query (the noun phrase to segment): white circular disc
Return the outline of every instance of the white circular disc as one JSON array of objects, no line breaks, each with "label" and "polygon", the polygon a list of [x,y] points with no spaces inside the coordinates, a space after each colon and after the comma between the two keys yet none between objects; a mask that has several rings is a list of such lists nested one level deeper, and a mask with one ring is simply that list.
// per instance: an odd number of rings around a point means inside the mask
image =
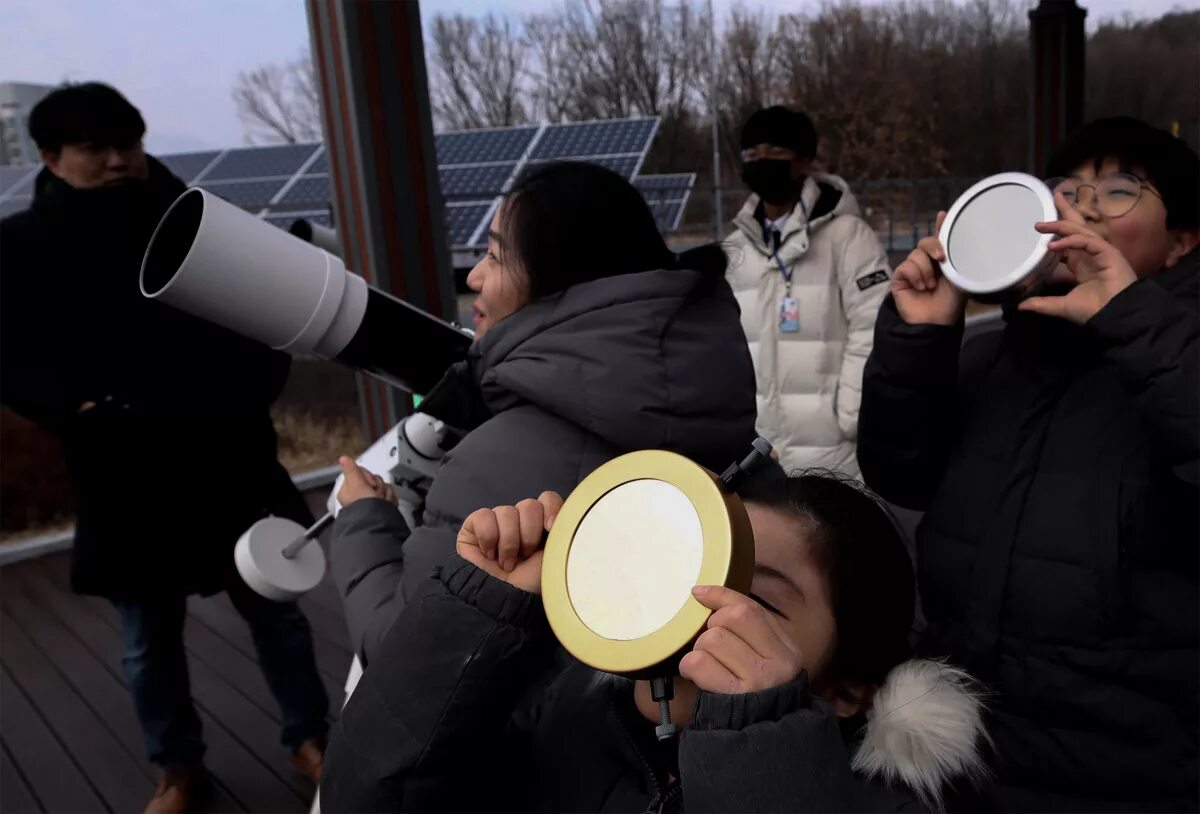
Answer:
[{"label": "white circular disc", "polygon": [[699,515],[687,495],[673,485],[657,479],[641,479],[621,484],[596,502],[581,521],[572,540],[567,561],[567,593],[580,620],[595,633],[609,639],[625,641],[643,638],[670,622],[690,597],[702,565],[704,540]]},{"label": "white circular disc", "polygon": [[1055,236],[1035,232],[1034,223],[1059,219],[1052,193],[1038,178],[1022,173],[1002,173],[979,181],[959,197],[947,214],[938,236],[947,256],[941,265],[943,273],[956,287],[970,294],[995,294],[1016,286],[1030,276],[1042,273],[1054,259],[1047,246]]},{"label": "white circular disc", "polygon": [[294,601],[317,586],[324,577],[326,566],[325,557],[319,543],[314,540],[305,545],[290,559],[283,557],[283,549],[291,542],[305,533],[306,529],[294,521],[281,517],[269,516],[258,521],[243,534],[235,547],[235,563],[240,575],[251,588],[264,597],[277,601]]}]

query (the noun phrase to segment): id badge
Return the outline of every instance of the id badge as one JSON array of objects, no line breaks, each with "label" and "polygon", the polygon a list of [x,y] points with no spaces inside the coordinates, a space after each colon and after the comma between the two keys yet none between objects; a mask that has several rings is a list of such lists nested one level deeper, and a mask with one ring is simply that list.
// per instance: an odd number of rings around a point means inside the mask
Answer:
[{"label": "id badge", "polygon": [[799,333],[799,328],[798,313],[799,309],[798,300],[792,297],[784,297],[781,302],[779,316],[779,330],[783,333]]}]

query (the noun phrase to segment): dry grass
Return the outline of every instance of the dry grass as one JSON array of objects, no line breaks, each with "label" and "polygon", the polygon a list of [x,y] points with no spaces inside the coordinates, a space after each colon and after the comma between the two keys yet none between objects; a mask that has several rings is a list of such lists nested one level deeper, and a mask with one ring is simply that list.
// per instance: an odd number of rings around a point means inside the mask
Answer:
[{"label": "dry grass", "polygon": [[[12,542],[28,537],[68,528],[73,524],[74,506],[57,439],[5,410],[0,426],[0,543]],[[284,407],[272,412],[279,438],[279,459],[293,476],[334,464],[341,453],[358,454],[363,447],[363,437],[356,408],[341,415],[321,415],[297,407]]]},{"label": "dry grass", "polygon": [[336,464],[338,456],[343,454],[356,455],[362,452],[364,438],[357,409],[342,415],[319,414],[299,408],[286,408],[273,411],[273,418],[279,437],[279,459],[291,474],[295,475]]},{"label": "dry grass", "polygon": [[34,533],[69,527],[73,521],[74,507],[59,443],[55,437],[5,409],[0,415],[0,541],[7,541]]}]

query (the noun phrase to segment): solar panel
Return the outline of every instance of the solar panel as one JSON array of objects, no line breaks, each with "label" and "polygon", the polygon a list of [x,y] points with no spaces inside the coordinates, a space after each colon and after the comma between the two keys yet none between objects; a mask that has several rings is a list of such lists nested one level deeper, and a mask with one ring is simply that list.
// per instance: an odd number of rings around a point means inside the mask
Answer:
[{"label": "solar panel", "polygon": [[234,204],[249,209],[259,209],[266,207],[283,186],[287,179],[279,178],[266,180],[211,182],[206,180],[197,185]]},{"label": "solar panel", "polygon": [[492,200],[466,202],[459,204],[450,204],[445,207],[445,213],[448,235],[448,243],[453,246],[466,246],[482,220],[488,213],[492,206]]},{"label": "solar panel", "polygon": [[307,175],[299,177],[296,182],[273,208],[278,209],[315,209],[327,206],[332,199],[333,192],[329,175]]},{"label": "solar panel", "polygon": [[584,157],[572,159],[560,159],[533,161],[526,162],[521,173],[564,160],[579,161],[603,166],[615,172],[628,180],[632,177],[637,169],[641,159],[641,155],[632,155],[628,156],[602,157]]},{"label": "solar panel", "polygon": [[0,219],[28,209],[32,203],[32,199],[27,197],[21,197],[19,198],[11,198],[0,200]]},{"label": "solar panel", "polygon": [[25,166],[21,167],[5,167],[0,167],[0,195],[17,191],[16,187],[27,187],[35,176],[38,168]]},{"label": "solar panel", "polygon": [[25,196],[26,197],[32,196],[33,192],[34,183],[40,171],[41,167],[39,166],[23,178],[17,180],[9,190],[5,194],[9,197]]},{"label": "solar panel", "polygon": [[642,175],[633,180],[635,187],[644,192],[652,190],[661,190],[669,193],[665,197],[681,197],[692,188],[695,180],[695,173],[676,173],[677,174]]},{"label": "solar panel", "polygon": [[531,154],[531,159],[543,159],[626,154],[643,154],[654,132],[657,120],[653,118],[562,124],[548,126]]},{"label": "solar panel", "polygon": [[267,215],[262,219],[287,231],[296,220],[302,219],[328,227],[332,225],[332,219],[327,211],[302,211],[284,214]]},{"label": "solar panel", "polygon": [[328,152],[323,149],[321,153],[310,167],[306,170],[306,174],[327,174],[329,170]]},{"label": "solar panel", "polygon": [[315,144],[302,144],[265,147],[255,147],[241,148],[228,151],[204,177],[205,181],[273,177],[294,175],[319,146]]},{"label": "solar panel", "polygon": [[191,184],[196,177],[207,167],[212,163],[220,151],[204,151],[200,152],[178,154],[160,157],[160,160],[169,170],[186,184]]},{"label": "solar panel", "polygon": [[498,164],[491,164],[446,168],[439,169],[442,193],[448,200],[477,199],[485,197],[492,197],[502,194],[506,183],[517,166],[516,162]]},{"label": "solar panel", "polygon": [[636,177],[633,182],[646,200],[661,231],[674,231],[678,228],[696,177],[694,173],[642,176]]},{"label": "solar panel", "polygon": [[[525,167],[563,158],[591,161],[610,168],[629,180],[635,176],[657,127],[657,118],[548,125],[534,125],[436,134],[435,140],[440,184],[444,198],[449,244],[464,248],[474,234],[484,232],[483,222],[511,179]],[[225,152],[201,151],[160,157],[177,175],[251,211],[267,210],[266,217],[273,223],[288,226],[300,213],[313,212],[316,222],[329,222],[332,193],[329,158],[323,146],[315,143],[236,148]],[[0,198],[11,199],[12,195],[0,188]],[[270,202],[285,189],[278,203]]]},{"label": "solar panel", "polygon": [[648,204],[660,231],[666,232],[676,230],[678,221],[682,213],[683,201],[647,201]]},{"label": "solar panel", "polygon": [[524,126],[512,128],[466,131],[439,134],[434,138],[438,164],[442,166],[487,162],[516,161],[520,159],[539,130],[539,126]]}]

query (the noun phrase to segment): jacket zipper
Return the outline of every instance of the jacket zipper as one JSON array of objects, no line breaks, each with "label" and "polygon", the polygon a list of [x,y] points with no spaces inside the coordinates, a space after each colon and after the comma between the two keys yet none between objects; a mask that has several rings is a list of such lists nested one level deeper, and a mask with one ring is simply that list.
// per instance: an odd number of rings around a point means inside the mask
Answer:
[{"label": "jacket zipper", "polygon": [[[647,810],[644,814],[662,814],[682,796],[682,783],[677,781],[667,792],[665,795],[661,795],[661,800],[657,794],[656,798],[651,800]],[[657,799],[657,807],[654,806]]]},{"label": "jacket zipper", "polygon": [[625,723],[624,717],[617,707],[615,700],[610,700],[610,706],[621,730],[623,736],[640,762],[649,780],[654,793],[648,804],[644,814],[662,814],[666,805],[681,794],[681,783],[677,782],[664,793],[651,764],[637,744]]}]

